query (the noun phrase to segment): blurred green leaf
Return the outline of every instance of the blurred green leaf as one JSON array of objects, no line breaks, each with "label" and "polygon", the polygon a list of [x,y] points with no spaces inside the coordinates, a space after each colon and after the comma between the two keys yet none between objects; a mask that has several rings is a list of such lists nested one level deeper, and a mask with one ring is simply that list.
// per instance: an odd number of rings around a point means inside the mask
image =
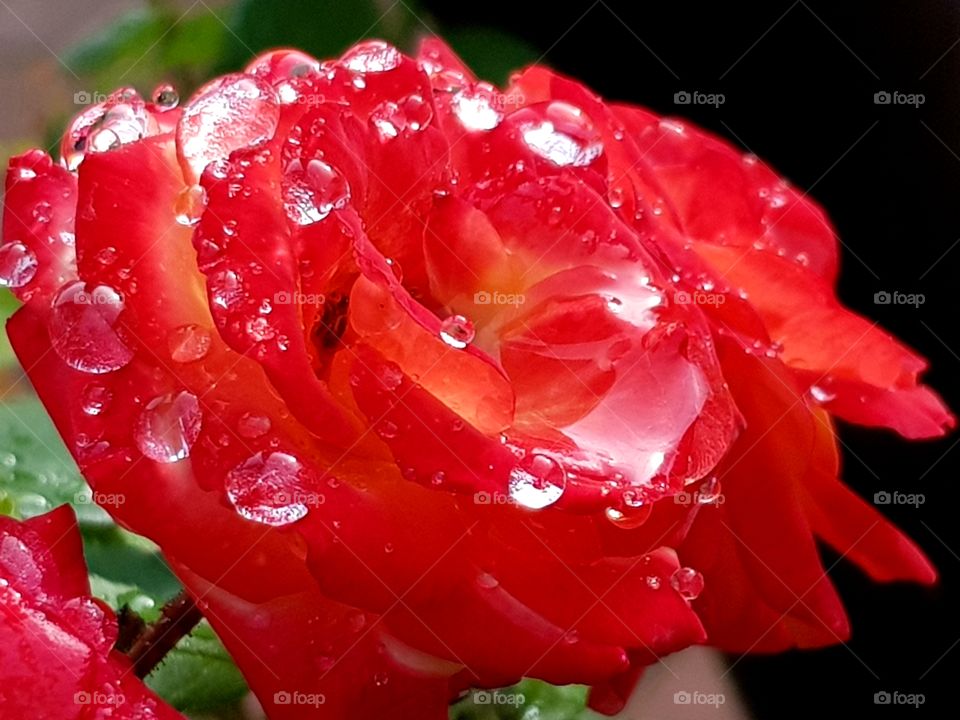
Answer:
[{"label": "blurred green leaf", "polygon": [[242,676],[211,627],[204,621],[188,636],[183,638],[165,659],[161,665],[148,676],[147,684],[162,697],[176,708],[183,711],[204,711],[235,703],[247,693],[247,686]]},{"label": "blurred green leaf", "polygon": [[472,27],[443,32],[443,37],[455,50],[478,77],[503,87],[511,73],[539,60],[542,56],[534,47],[513,36],[496,29]]},{"label": "blurred green leaf", "polygon": [[525,680],[517,685],[499,690],[473,690],[462,700],[451,707],[450,720],[588,720],[601,717],[586,708],[587,688],[579,685],[555,686],[536,680]]}]

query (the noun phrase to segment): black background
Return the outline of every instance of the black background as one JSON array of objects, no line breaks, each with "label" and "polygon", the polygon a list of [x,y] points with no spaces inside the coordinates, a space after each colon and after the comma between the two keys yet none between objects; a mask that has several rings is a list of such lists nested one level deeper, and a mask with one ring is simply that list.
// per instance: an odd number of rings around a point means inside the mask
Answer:
[{"label": "black background", "polygon": [[[955,2],[771,2],[762,4],[665,2],[529,2],[494,0],[470,3],[435,0],[425,4],[444,28],[489,25],[515,34],[543,52],[545,63],[583,80],[606,97],[638,103],[667,114],[680,114],[756,153],[827,208],[844,243],[840,295],[847,304],[878,321],[931,360],[927,378],[955,410],[960,410],[960,332],[956,316],[960,286],[960,224],[956,209],[960,183],[960,5]],[[960,490],[956,482],[960,451],[953,448],[960,434],[936,442],[908,443],[890,433],[843,427],[845,480],[867,498],[882,489],[925,493],[925,505],[882,508],[926,550],[943,574],[940,586],[932,590],[907,586],[875,586],[851,566],[840,562],[831,573],[850,613],[855,634],[847,646],[768,657],[747,657],[734,670],[756,718],[809,717],[815,713],[853,717],[955,717],[959,691],[952,681],[960,664],[960,534],[955,516]],[[927,702],[920,708],[875,706],[872,695],[879,690],[924,693]],[[679,90],[723,93],[727,101],[720,107],[674,105],[672,96]],[[873,304],[878,290],[924,293],[926,302],[919,308]],[[919,107],[874,105],[873,93],[883,90],[925,94],[925,103]]]}]

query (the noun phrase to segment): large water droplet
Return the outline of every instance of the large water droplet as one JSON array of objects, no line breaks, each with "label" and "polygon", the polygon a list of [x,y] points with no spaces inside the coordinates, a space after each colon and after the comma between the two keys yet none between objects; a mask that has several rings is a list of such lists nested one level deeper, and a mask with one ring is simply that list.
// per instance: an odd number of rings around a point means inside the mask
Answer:
[{"label": "large water droplet", "polygon": [[286,453],[275,452],[264,458],[263,453],[258,453],[229,472],[226,479],[227,496],[240,515],[250,520],[272,526],[281,526],[293,523],[305,517],[309,510],[307,502],[312,495],[302,491],[306,478],[306,471],[296,458]]},{"label": "large water droplet", "polygon": [[497,107],[497,100],[498,96],[495,90],[482,84],[478,84],[475,88],[462,90],[453,97],[451,107],[456,116],[466,129],[472,131],[491,130],[499,125],[505,115]]},{"label": "large water droplet", "polygon": [[551,457],[537,453],[532,453],[523,458],[511,471],[508,482],[508,492],[513,501],[523,507],[536,510],[544,508],[558,501],[564,492],[566,485],[566,475],[560,464]]},{"label": "large water droplet", "polygon": [[554,101],[547,106],[545,118],[538,121],[526,122],[521,123],[521,135],[525,143],[537,154],[561,166],[586,166],[592,164],[603,152],[602,138],[589,119],[579,108],[561,101]]},{"label": "large water droplet", "polygon": [[196,361],[206,356],[210,348],[212,340],[209,331],[202,327],[194,324],[187,324],[174,329],[170,334],[168,341],[168,348],[172,359],[179,363],[186,363]]},{"label": "large water droplet", "polygon": [[90,291],[82,281],[75,281],[63,287],[54,299],[48,330],[52,345],[57,353],[70,367],[87,373],[100,374],[118,370],[130,362],[134,354],[118,335],[119,317],[124,308],[123,299],[113,288],[103,285],[94,286]]},{"label": "large water droplet", "polygon": [[0,286],[15,288],[23,287],[35,277],[38,265],[36,256],[30,248],[18,241],[11,241],[0,246]]},{"label": "large water droplet", "polygon": [[183,391],[175,395],[166,395],[155,398],[145,407],[140,416],[135,431],[135,438],[137,446],[146,457],[161,463],[173,463],[188,457],[192,446],[199,436],[202,423],[202,415],[197,397],[189,392]]},{"label": "large water droplet", "polygon": [[324,219],[331,211],[345,207],[350,199],[350,188],[344,176],[332,166],[318,159],[310,160],[305,167],[299,159],[295,159],[287,166],[283,186],[284,205],[289,217],[300,225],[308,225]]},{"label": "large water droplet", "polygon": [[464,349],[475,338],[475,331],[473,323],[463,315],[451,315],[443,320],[440,327],[440,338],[448,345],[457,349]]},{"label": "large water droplet", "polygon": [[703,590],[704,584],[703,576],[697,571],[692,568],[686,567],[682,567],[674,572],[670,580],[671,586],[687,600],[693,600],[697,598]]},{"label": "large water droplet", "polygon": [[181,155],[189,165],[196,179],[211,161],[227,158],[235,150],[255,145],[272,137],[278,125],[280,108],[275,92],[265,81],[246,74],[236,74],[223,77],[205,85],[191,99],[185,108],[177,129],[177,144]]},{"label": "large water droplet", "polygon": [[400,64],[402,57],[399,51],[393,46],[385,42],[377,40],[373,40],[360,43],[354,47],[344,55],[341,62],[346,67],[355,72],[368,73],[377,73],[386,72],[396,68]]},{"label": "large water droplet", "polygon": [[239,418],[237,425],[237,431],[240,436],[249,439],[254,439],[265,435],[271,428],[271,422],[268,416],[252,413],[246,413]]}]

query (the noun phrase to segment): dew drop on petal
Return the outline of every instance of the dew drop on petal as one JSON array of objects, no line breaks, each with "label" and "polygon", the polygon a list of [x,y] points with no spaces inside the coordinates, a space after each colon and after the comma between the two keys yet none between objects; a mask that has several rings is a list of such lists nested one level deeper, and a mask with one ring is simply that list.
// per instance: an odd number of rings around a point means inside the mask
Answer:
[{"label": "dew drop on petal", "polygon": [[400,63],[402,59],[400,52],[394,46],[379,40],[372,40],[357,44],[343,56],[341,63],[352,71],[362,73],[381,73],[395,69]]},{"label": "dew drop on petal", "polygon": [[77,370],[93,374],[101,374],[118,370],[130,362],[134,354],[118,335],[119,317],[125,307],[121,297],[111,286],[99,285],[89,290],[83,281],[74,281],[61,288],[53,302],[48,331],[54,350],[69,366]]},{"label": "dew drop on petal", "polygon": [[274,452],[265,457],[263,453],[258,453],[229,472],[226,479],[226,494],[240,515],[252,521],[271,526],[284,526],[295,522],[306,516],[308,512],[304,494],[300,490],[306,479],[306,472],[300,462],[293,456],[282,452]]},{"label": "dew drop on petal", "polygon": [[11,241],[0,246],[0,286],[12,288],[20,288],[27,284],[35,277],[38,264],[36,256],[32,250],[24,244],[18,241]]},{"label": "dew drop on petal", "polygon": [[489,573],[484,572],[477,576],[477,585],[482,588],[489,590],[497,588],[500,584],[496,577]]},{"label": "dew drop on petal", "polygon": [[440,327],[440,337],[448,346],[458,349],[464,349],[475,338],[475,331],[473,323],[463,315],[451,315],[443,320]]},{"label": "dew drop on petal", "polygon": [[697,494],[697,502],[702,505],[707,505],[716,503],[720,499],[721,493],[721,485],[719,480],[716,476],[712,476],[705,481],[701,486]]},{"label": "dew drop on petal", "polygon": [[491,130],[497,127],[503,119],[504,115],[496,106],[496,95],[494,90],[479,86],[473,89],[464,89],[454,95],[451,106],[454,113],[462,125],[469,131],[482,131]]},{"label": "dew drop on petal", "polygon": [[186,324],[175,329],[169,334],[168,347],[171,358],[178,363],[187,363],[201,359],[208,354],[211,344],[211,336],[208,330],[196,324]]},{"label": "dew drop on petal", "polygon": [[821,404],[828,403],[837,398],[836,393],[817,385],[811,385],[809,389],[809,393],[813,400]]},{"label": "dew drop on petal", "polygon": [[207,202],[206,191],[202,186],[195,184],[183,189],[178,195],[174,209],[177,222],[185,226],[195,226],[200,220]]},{"label": "dew drop on petal", "polygon": [[287,166],[283,183],[283,193],[284,205],[288,216],[295,222],[301,225],[309,225],[323,220],[331,211],[345,207],[350,200],[350,189],[347,181],[337,169],[318,159],[309,160],[305,168],[300,160],[296,159]]},{"label": "dew drop on petal", "polygon": [[202,415],[197,397],[189,392],[183,391],[175,395],[166,395],[155,398],[146,405],[139,418],[134,433],[137,446],[146,457],[161,463],[172,463],[188,458],[192,446],[199,436],[202,423]]},{"label": "dew drop on petal", "polygon": [[658,590],[661,586],[661,579],[657,576],[650,575],[645,578],[645,582],[648,588],[654,590]]},{"label": "dew drop on petal", "polygon": [[520,460],[510,473],[508,484],[509,495],[514,502],[523,507],[536,510],[542,509],[558,501],[564,492],[566,485],[566,474],[559,462],[544,454],[532,453]]},{"label": "dew drop on petal", "polygon": [[704,580],[702,574],[692,568],[686,567],[682,567],[674,572],[670,580],[671,586],[687,600],[693,600],[697,598],[703,590],[704,584]]},{"label": "dew drop on petal", "polygon": [[112,392],[106,387],[97,383],[90,383],[82,390],[81,395],[82,409],[87,415],[94,416],[102,414],[107,408],[112,398]]},{"label": "dew drop on petal", "polygon": [[620,529],[629,530],[639,527],[645,523],[649,517],[652,511],[652,504],[647,504],[636,508],[626,507],[622,509],[612,507],[605,509],[605,516],[610,522]]},{"label": "dew drop on petal", "polygon": [[602,137],[590,121],[579,108],[561,101],[554,101],[547,106],[545,118],[538,121],[522,123],[520,127],[523,140],[535,153],[559,166],[589,166],[603,153]]},{"label": "dew drop on petal", "polygon": [[162,84],[155,89],[152,96],[155,106],[161,111],[167,111],[176,108],[180,100],[179,94],[173,85],[169,84]]},{"label": "dew drop on petal", "polygon": [[254,413],[246,413],[239,418],[237,425],[237,432],[242,438],[253,439],[261,437],[271,430],[271,420],[267,416]]},{"label": "dew drop on petal", "polygon": [[233,74],[214,80],[203,87],[193,96],[185,107],[177,129],[177,142],[179,153],[188,164],[195,178],[199,176],[210,162],[226,158],[235,150],[259,144],[273,136],[279,122],[280,106],[274,90],[265,81],[246,74]]}]

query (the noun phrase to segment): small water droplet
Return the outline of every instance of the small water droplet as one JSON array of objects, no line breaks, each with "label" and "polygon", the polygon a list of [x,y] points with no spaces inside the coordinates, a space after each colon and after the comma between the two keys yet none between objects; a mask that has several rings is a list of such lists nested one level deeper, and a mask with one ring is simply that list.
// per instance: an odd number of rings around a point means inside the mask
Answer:
[{"label": "small water droplet", "polygon": [[617,209],[623,205],[625,193],[624,188],[617,186],[609,189],[609,203],[612,208]]},{"label": "small water droplet", "polygon": [[525,508],[539,510],[559,501],[566,487],[566,473],[558,462],[545,454],[533,453],[524,457],[511,471],[508,482],[508,492],[513,501]]},{"label": "small water droplet", "polygon": [[112,398],[112,392],[106,387],[97,383],[90,383],[83,389],[81,398],[83,411],[88,415],[95,416],[102,414],[108,406]]},{"label": "small water droplet", "polygon": [[560,166],[587,166],[593,163],[603,152],[602,138],[588,117],[578,108],[562,101],[553,101],[546,107],[546,118],[538,121],[525,122],[521,124],[521,136],[530,149],[542,157]]},{"label": "small water droplet", "polygon": [[458,349],[464,349],[475,338],[475,330],[473,324],[469,319],[462,315],[451,315],[443,320],[440,327],[440,337],[448,346]]},{"label": "small water droplet", "polygon": [[271,422],[268,416],[254,413],[246,413],[239,418],[237,425],[237,432],[242,438],[253,439],[261,437],[271,430]]},{"label": "small water droplet", "polygon": [[168,339],[168,348],[172,359],[179,363],[187,363],[201,359],[207,355],[212,342],[210,332],[203,327],[193,324],[187,324],[173,330]]},{"label": "small water droplet", "polygon": [[484,572],[477,576],[477,585],[482,588],[488,590],[497,588],[500,584],[496,577],[489,573]]},{"label": "small water droplet", "polygon": [[836,393],[817,385],[811,385],[809,389],[809,393],[813,400],[821,404],[832,402],[837,397]]},{"label": "small water droplet", "polygon": [[702,592],[704,585],[704,580],[702,574],[692,568],[686,567],[682,567],[675,571],[671,577],[671,586],[687,600],[695,600]]},{"label": "small water droplet", "polygon": [[374,675],[374,682],[377,687],[382,687],[388,684],[389,680],[389,676],[385,673],[381,672]]},{"label": "small water droplet", "polygon": [[312,159],[304,166],[299,159],[295,159],[286,168],[283,186],[284,205],[289,218],[300,225],[308,225],[321,221],[332,211],[345,207],[350,201],[350,189],[346,179],[337,169],[319,159]]},{"label": "small water droplet", "polygon": [[166,395],[155,398],[145,407],[140,416],[134,433],[137,446],[146,457],[161,463],[172,463],[188,458],[192,446],[199,436],[202,423],[202,415],[197,397],[189,392],[183,391],[175,395]]},{"label": "small water droplet", "polygon": [[177,107],[180,100],[179,94],[172,84],[162,84],[155,89],[152,96],[154,103],[160,111],[167,111]]},{"label": "small water droplet", "polygon": [[385,42],[378,40],[370,40],[356,45],[344,55],[341,61],[343,65],[354,72],[367,73],[381,73],[395,69],[402,62],[402,57],[397,48]]},{"label": "small water droplet", "polygon": [[382,439],[392,439],[396,437],[398,433],[398,428],[395,422],[385,420],[377,425],[376,432]]},{"label": "small water droplet", "polygon": [[639,527],[645,523],[649,517],[652,511],[652,504],[647,503],[636,508],[624,507],[623,509],[619,509],[612,507],[606,509],[605,515],[610,522],[620,529],[629,530]]},{"label": "small water droplet", "polygon": [[11,241],[0,246],[0,286],[12,288],[20,288],[29,283],[36,275],[38,264],[36,256],[32,250],[24,244],[18,241]]},{"label": "small water droplet", "polygon": [[176,221],[180,224],[186,226],[194,226],[199,222],[205,209],[207,201],[206,192],[202,186],[195,184],[183,189],[178,195],[174,206]]},{"label": "small water droplet", "polygon": [[648,588],[655,590],[659,589],[661,586],[661,579],[657,576],[650,575],[645,578],[645,582]]},{"label": "small water droplet", "polygon": [[454,95],[451,106],[455,115],[467,130],[474,131],[482,131],[491,130],[497,127],[503,119],[504,115],[496,106],[497,92],[491,87],[484,84],[478,84],[477,88],[461,90]]},{"label": "small water droplet", "polygon": [[444,471],[438,470],[432,475],[431,480],[432,485],[440,487],[444,483],[446,479],[446,475]]},{"label": "small water droplet", "polygon": [[50,222],[52,215],[52,207],[50,203],[42,201],[35,205],[32,211],[32,215],[35,221],[41,224],[45,224]]}]

